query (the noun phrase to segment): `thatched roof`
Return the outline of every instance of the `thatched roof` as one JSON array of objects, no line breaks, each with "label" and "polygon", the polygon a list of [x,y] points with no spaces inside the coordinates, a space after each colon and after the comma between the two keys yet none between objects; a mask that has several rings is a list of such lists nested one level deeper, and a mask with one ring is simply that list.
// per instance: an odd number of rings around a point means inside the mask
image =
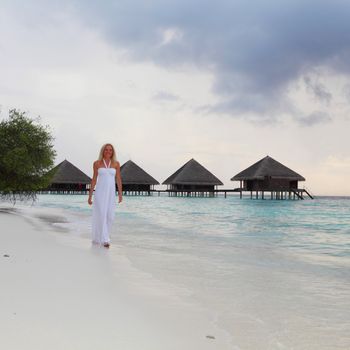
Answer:
[{"label": "thatched roof", "polygon": [[180,168],[173,174],[164,181],[163,184],[173,184],[194,185],[223,185],[223,183],[215,176],[194,159],[192,158]]},{"label": "thatched roof", "polygon": [[264,179],[266,177],[285,179],[290,180],[305,181],[305,178],[272,158],[267,156],[260,160],[251,166],[234,176],[231,180],[232,181],[260,179]]},{"label": "thatched roof", "polygon": [[156,185],[160,183],[136,164],[133,161],[129,160],[121,166],[120,171],[121,169],[121,173],[122,183],[125,184],[137,184]]},{"label": "thatched roof", "polygon": [[91,182],[91,178],[84,173],[70,162],[66,160],[64,160],[64,161],[58,164],[58,165],[49,171],[54,174],[51,183],[59,183],[70,184],[75,183],[88,184]]}]

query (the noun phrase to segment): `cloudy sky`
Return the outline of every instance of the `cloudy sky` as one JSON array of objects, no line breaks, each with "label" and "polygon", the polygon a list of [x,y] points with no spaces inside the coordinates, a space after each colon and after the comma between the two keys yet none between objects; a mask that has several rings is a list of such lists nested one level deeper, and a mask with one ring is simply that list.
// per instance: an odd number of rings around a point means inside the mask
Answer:
[{"label": "cloudy sky", "polygon": [[229,181],[232,176],[268,154],[306,177],[305,185],[315,194],[350,195],[350,2],[346,0],[220,0],[216,1],[182,0],[171,1],[153,0],[92,0],[60,1],[0,0],[0,119],[7,118],[9,108],[18,108],[34,117],[40,115],[42,122],[51,126],[57,152],[56,164],[66,158],[91,176],[91,167],[103,143],[110,142],[116,146],[120,163],[132,159],[161,182],[190,158],[195,158],[223,181],[227,188],[237,185]]}]

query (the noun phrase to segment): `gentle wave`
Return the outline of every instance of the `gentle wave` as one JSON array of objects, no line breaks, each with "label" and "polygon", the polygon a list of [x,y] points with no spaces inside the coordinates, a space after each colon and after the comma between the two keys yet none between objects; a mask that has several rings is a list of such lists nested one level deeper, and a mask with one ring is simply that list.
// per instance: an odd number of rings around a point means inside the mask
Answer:
[{"label": "gentle wave", "polygon": [[[217,324],[231,334],[235,347],[246,349],[350,349],[350,204],[349,198],[323,198],[301,201],[251,200],[230,196],[224,198],[124,197],[123,203],[117,207],[116,221],[113,227],[112,238],[137,268],[168,284],[185,288],[188,292],[188,299],[206,308]],[[61,210],[67,221],[55,224],[88,238],[91,230],[91,208],[86,204],[87,197],[78,195],[70,196],[40,195],[35,206],[39,208],[55,208]]]}]

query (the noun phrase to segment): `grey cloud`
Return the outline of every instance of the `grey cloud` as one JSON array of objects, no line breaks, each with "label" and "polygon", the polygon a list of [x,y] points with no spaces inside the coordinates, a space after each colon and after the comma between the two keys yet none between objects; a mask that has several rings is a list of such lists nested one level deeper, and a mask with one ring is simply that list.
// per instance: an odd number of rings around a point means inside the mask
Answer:
[{"label": "grey cloud", "polygon": [[345,97],[349,103],[350,101],[350,84],[346,84],[343,88],[343,91],[342,92]]},{"label": "grey cloud", "polygon": [[[267,121],[271,121],[275,120],[275,113],[277,108],[275,102],[274,105],[269,103],[265,96],[261,95],[245,94],[247,95],[238,95],[233,97],[229,99],[223,99],[223,101],[212,105],[205,105],[199,108],[204,112],[208,113],[221,114],[228,114],[234,117],[239,117],[246,118],[248,114],[253,114],[257,111],[259,111],[260,118]],[[281,100],[281,104],[286,101]]]},{"label": "grey cloud", "polygon": [[160,102],[172,102],[177,101],[180,99],[179,96],[173,94],[165,91],[159,91],[151,98],[154,100]]},{"label": "grey cloud", "polygon": [[310,76],[304,76],[304,81],[308,90],[319,100],[328,104],[331,102],[332,98],[332,94],[328,91],[327,90],[325,86],[314,79]]},{"label": "grey cloud", "polygon": [[[327,67],[338,73],[350,74],[350,46],[350,2],[342,0],[271,0],[267,1],[223,0],[216,1],[200,0],[159,0],[147,1],[125,0],[80,0],[66,1],[66,6],[84,21],[90,29],[99,31],[112,44],[127,50],[130,58],[137,61],[148,61],[163,67],[169,67],[182,65],[195,66],[213,73],[214,77],[213,91],[223,102],[212,109],[225,109],[234,114],[236,110],[256,113],[264,116],[270,112],[277,116],[286,112],[283,108],[294,108],[286,97],[286,92],[291,82],[304,76],[317,67]],[[322,85],[313,84],[310,88],[316,97],[324,101],[331,101],[331,96]]]},{"label": "grey cloud", "polygon": [[320,111],[315,111],[310,114],[306,116],[297,118],[297,122],[303,126],[307,126],[308,127],[323,123],[331,122],[332,120],[332,118],[328,115],[330,114]]}]

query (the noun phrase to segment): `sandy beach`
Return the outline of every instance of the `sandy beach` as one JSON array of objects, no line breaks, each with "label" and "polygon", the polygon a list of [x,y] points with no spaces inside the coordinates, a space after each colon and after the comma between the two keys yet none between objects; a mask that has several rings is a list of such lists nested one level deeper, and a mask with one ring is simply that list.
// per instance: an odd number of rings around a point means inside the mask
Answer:
[{"label": "sandy beach", "polygon": [[229,338],[226,333],[216,328],[203,311],[185,303],[178,297],[178,293],[170,293],[151,276],[142,273],[131,266],[124,256],[116,254],[111,255],[111,250],[118,250],[118,246],[112,246],[110,250],[91,246],[89,240],[73,236],[57,230],[44,221],[50,222],[49,217],[44,220],[37,220],[22,215],[21,211],[2,208],[0,212],[1,231],[0,238],[1,255],[0,260],[1,291],[0,304],[0,348],[9,350],[20,349],[140,349],[229,349]]}]

